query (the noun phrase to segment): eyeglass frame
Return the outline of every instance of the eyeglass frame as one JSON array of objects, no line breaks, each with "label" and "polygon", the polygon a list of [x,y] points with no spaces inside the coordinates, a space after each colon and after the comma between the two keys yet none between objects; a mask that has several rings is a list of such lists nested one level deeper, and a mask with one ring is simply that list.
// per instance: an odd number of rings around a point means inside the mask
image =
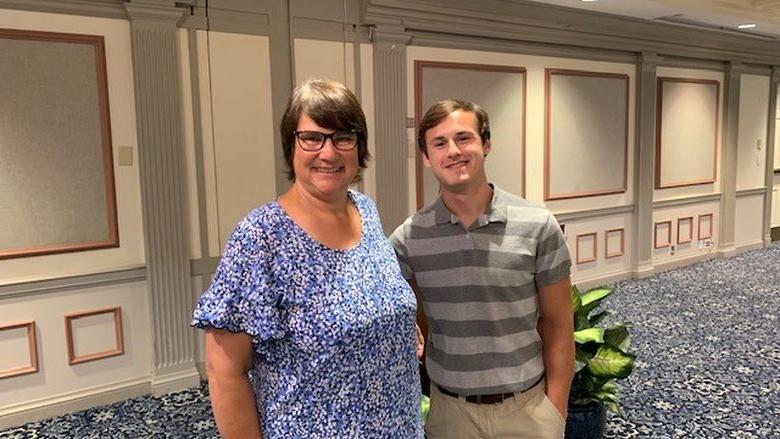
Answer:
[{"label": "eyeglass frame", "polygon": [[[328,139],[330,139],[332,144],[337,150],[346,152],[355,150],[359,143],[360,130],[338,130],[328,134],[319,131],[311,130],[296,130],[292,133],[296,139],[296,143],[305,151],[310,152],[316,152],[322,150]],[[301,140],[299,136],[302,133],[316,133],[323,136],[323,139],[319,147],[315,149],[308,149],[301,144]],[[356,135],[354,144],[349,148],[347,149],[339,147],[334,140],[334,136],[338,134],[343,134],[346,133]]]}]

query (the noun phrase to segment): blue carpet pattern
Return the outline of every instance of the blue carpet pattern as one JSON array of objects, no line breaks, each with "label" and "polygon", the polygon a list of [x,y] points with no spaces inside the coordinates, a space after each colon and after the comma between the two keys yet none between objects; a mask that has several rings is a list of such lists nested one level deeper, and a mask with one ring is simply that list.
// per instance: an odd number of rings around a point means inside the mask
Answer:
[{"label": "blue carpet pattern", "polygon": [[[713,260],[666,272],[641,280],[616,283],[616,292],[607,300],[606,307],[613,313],[610,320],[630,322],[634,353],[638,356],[634,373],[622,382],[622,414],[609,417],[607,438],[732,438],[737,439],[780,438],[780,242],[765,249],[748,252],[732,258]],[[39,422],[0,432],[0,439],[61,438],[218,438],[205,387],[154,398],[147,396]]]}]

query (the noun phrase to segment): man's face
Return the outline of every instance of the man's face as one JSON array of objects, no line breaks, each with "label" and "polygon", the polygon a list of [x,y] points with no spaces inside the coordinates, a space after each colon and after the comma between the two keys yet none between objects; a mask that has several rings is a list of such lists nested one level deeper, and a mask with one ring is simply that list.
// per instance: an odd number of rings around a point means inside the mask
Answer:
[{"label": "man's face", "polygon": [[476,115],[472,112],[454,111],[438,124],[425,132],[426,150],[427,154],[423,156],[424,165],[430,168],[440,183],[443,189],[452,192],[459,192],[466,188],[479,186],[487,181],[484,165],[485,156],[490,150],[490,142],[482,143],[477,127]]}]

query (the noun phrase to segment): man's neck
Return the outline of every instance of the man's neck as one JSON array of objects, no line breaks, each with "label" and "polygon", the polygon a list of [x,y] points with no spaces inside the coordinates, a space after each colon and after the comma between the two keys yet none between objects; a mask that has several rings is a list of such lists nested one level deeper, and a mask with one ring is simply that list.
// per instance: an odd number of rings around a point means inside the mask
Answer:
[{"label": "man's neck", "polygon": [[459,218],[464,228],[468,229],[480,215],[482,215],[490,204],[493,196],[493,190],[486,181],[478,186],[473,188],[468,188],[462,191],[455,192],[442,189],[441,196],[443,202],[450,212]]}]

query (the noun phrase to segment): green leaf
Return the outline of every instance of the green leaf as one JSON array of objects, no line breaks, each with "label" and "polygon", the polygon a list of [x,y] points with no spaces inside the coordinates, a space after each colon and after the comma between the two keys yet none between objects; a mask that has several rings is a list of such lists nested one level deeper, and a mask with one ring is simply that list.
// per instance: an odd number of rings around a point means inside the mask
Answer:
[{"label": "green leaf", "polygon": [[613,413],[615,414],[619,414],[619,407],[616,403],[612,402],[605,402],[604,404],[607,409],[608,410]]},{"label": "green leaf", "polygon": [[592,357],[593,356],[585,351],[580,349],[575,349],[575,368],[574,372],[576,373],[585,368]]},{"label": "green leaf", "polygon": [[591,327],[595,326],[603,320],[604,318],[610,314],[609,312],[605,310],[594,315],[589,318],[589,323]]},{"label": "green leaf", "polygon": [[612,294],[613,290],[609,288],[604,287],[600,287],[586,291],[581,297],[582,306],[587,306],[593,303],[600,303],[600,301],[611,294]]},{"label": "green leaf", "polygon": [[583,344],[590,342],[604,343],[604,339],[605,331],[603,328],[589,328],[574,332],[574,339],[576,343]]},{"label": "green leaf", "polygon": [[630,346],[630,336],[627,327],[623,324],[618,324],[606,329],[604,337],[605,342],[619,349],[624,352],[627,352]]},{"label": "green leaf", "polygon": [[570,294],[571,294],[571,301],[573,312],[576,314],[582,306],[580,295],[581,294],[579,290],[576,286],[572,286]]},{"label": "green leaf", "polygon": [[618,349],[609,345],[605,345],[600,347],[588,365],[588,369],[594,376],[606,378],[625,378],[632,372],[634,363],[635,355],[625,353]]}]

